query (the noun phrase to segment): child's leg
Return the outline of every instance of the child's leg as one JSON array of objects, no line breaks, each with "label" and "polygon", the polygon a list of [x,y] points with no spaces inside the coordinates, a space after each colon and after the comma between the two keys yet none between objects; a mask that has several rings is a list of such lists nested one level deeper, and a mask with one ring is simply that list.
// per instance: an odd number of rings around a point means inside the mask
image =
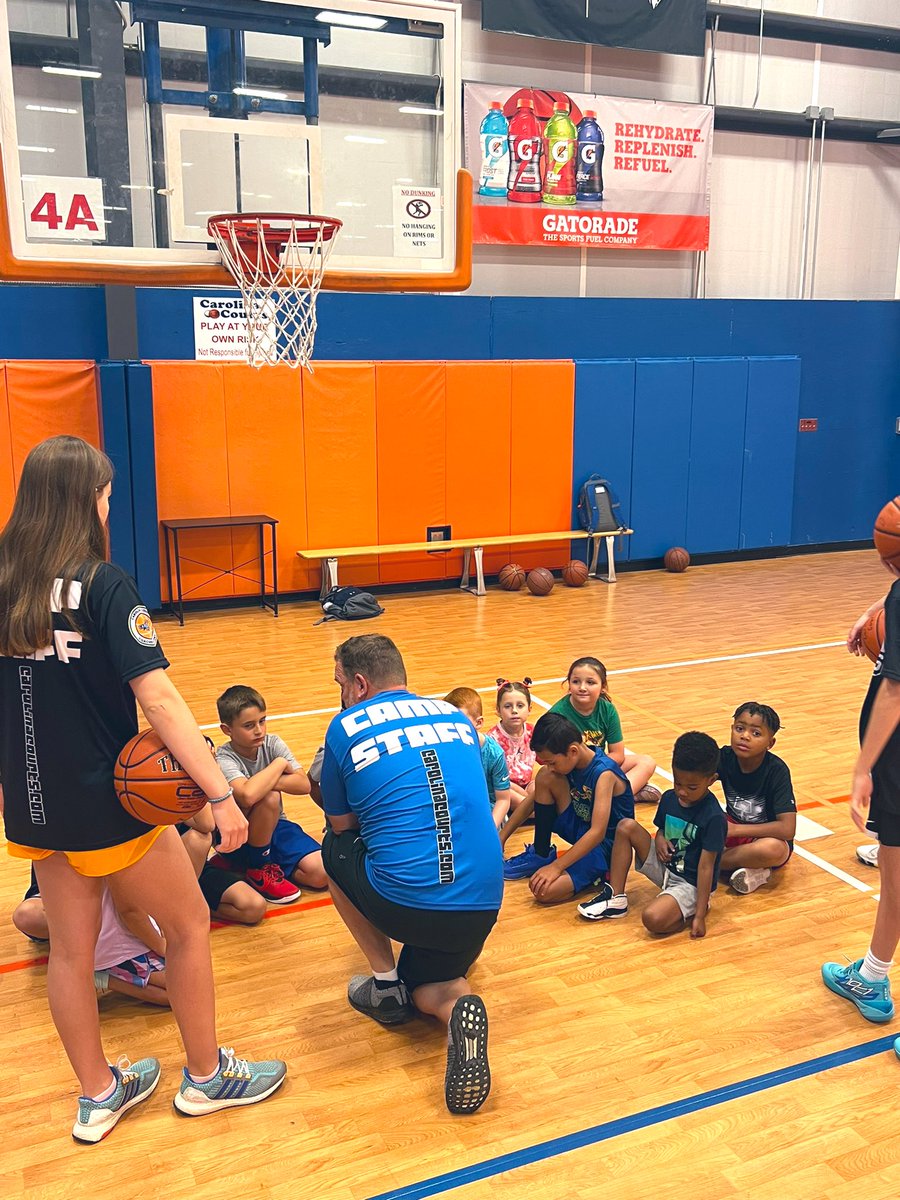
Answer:
[{"label": "child's leg", "polygon": [[883,845],[879,848],[880,894],[871,943],[871,954],[883,962],[889,962],[893,959],[900,937],[900,847]]},{"label": "child's leg", "polygon": [[729,872],[741,867],[747,867],[757,869],[778,867],[786,863],[790,855],[790,848],[785,840],[767,837],[753,840],[743,844],[734,846],[725,850],[720,861],[720,871]]},{"label": "child's leg", "polygon": [[534,806],[535,824],[534,851],[536,855],[547,857],[550,853],[550,841],[557,814],[569,806],[570,802],[567,779],[549,770],[542,770],[535,781]]},{"label": "child's leg", "polygon": [[632,791],[635,797],[646,787],[656,769],[656,763],[650,756],[626,753],[622,763],[622,768],[631,783]]},{"label": "child's leg", "polygon": [[242,881],[234,883],[224,891],[218,905],[213,911],[213,915],[216,919],[250,926],[258,924],[263,920],[267,909],[266,901],[249,885]]},{"label": "child's leg", "polygon": [[615,896],[623,895],[628,874],[631,868],[634,851],[642,862],[647,859],[653,842],[652,835],[636,820],[629,818],[622,819],[616,828],[610,864],[609,883]]},{"label": "child's leg", "polygon": [[671,895],[661,894],[647,905],[642,915],[642,922],[648,931],[655,934],[667,934],[680,931],[684,925],[685,919],[677,902]]},{"label": "child's leg", "polygon": [[151,972],[146,986],[142,987],[110,975],[108,982],[108,990],[144,1002],[164,1007],[171,1007],[166,987],[165,972]]},{"label": "child's leg", "polygon": [[34,940],[45,941],[49,939],[49,931],[47,919],[43,903],[40,897],[32,897],[21,902],[14,910],[12,914],[12,921],[15,927],[26,936]]},{"label": "child's leg", "polygon": [[181,835],[181,839],[190,859],[196,875],[199,875],[208,857],[212,841],[212,835],[190,828]]},{"label": "child's leg", "polygon": [[219,1054],[215,1026],[215,998],[209,940],[208,910],[198,887],[190,860],[175,830],[167,828],[140,861],[118,873],[116,877],[119,893],[153,915],[166,937],[167,987],[170,1002],[185,1047],[188,1071],[196,1077],[209,1076],[219,1068]]},{"label": "child's leg", "polygon": [[102,1048],[94,976],[94,950],[100,929],[101,879],[83,877],[75,871],[61,852],[36,862],[35,869],[52,941],[47,974],[47,990],[51,1014],[66,1053],[78,1079],[82,1094],[89,1097],[100,1096],[112,1083],[111,1072]]},{"label": "child's leg", "polygon": [[279,820],[281,811],[281,797],[279,792],[272,790],[251,806],[241,806],[248,821],[248,836],[246,844],[235,855],[229,856],[235,861],[240,862],[247,870],[259,870],[270,861],[272,835]]},{"label": "child's leg", "polygon": [[317,850],[304,856],[298,863],[290,877],[295,884],[319,890],[328,888],[328,879],[323,865],[321,851]]}]

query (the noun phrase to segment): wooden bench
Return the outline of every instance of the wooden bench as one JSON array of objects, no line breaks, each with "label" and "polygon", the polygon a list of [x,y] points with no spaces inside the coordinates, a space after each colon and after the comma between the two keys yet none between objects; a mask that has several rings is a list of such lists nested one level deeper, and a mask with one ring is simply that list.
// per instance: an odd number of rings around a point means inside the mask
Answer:
[{"label": "wooden bench", "polygon": [[[415,542],[399,544],[303,549],[297,551],[298,556],[306,560],[319,559],[321,563],[321,587],[320,596],[324,597],[330,589],[338,584],[338,562],[341,558],[383,555],[396,553],[431,552],[459,549],[464,551],[463,569],[459,587],[480,597],[486,594],[483,570],[483,551],[485,547],[520,544],[530,544],[589,539],[593,545],[589,549],[590,575],[609,583],[616,583],[614,540],[617,536],[628,536],[634,531],[624,527],[612,532],[589,533],[584,530],[568,530],[548,533],[510,534],[491,537]],[[597,570],[601,541],[606,543],[608,570],[606,575],[598,576]],[[471,588],[469,582],[471,556],[474,551],[476,586]]]}]

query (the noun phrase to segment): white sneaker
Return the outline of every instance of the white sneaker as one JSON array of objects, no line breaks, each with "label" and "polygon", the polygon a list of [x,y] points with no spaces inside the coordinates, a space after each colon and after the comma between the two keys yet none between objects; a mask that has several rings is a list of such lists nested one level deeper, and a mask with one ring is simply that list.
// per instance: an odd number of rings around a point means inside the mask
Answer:
[{"label": "white sneaker", "polygon": [[771,874],[771,869],[738,868],[731,874],[730,885],[739,894],[750,894],[767,882]]},{"label": "white sneaker", "polygon": [[859,862],[867,866],[877,868],[879,860],[879,850],[880,844],[877,842],[872,842],[856,848],[856,856]]}]

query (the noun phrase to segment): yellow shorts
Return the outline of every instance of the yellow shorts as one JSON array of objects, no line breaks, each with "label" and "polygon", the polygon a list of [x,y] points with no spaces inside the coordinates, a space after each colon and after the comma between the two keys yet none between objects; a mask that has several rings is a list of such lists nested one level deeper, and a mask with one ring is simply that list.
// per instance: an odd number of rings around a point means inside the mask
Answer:
[{"label": "yellow shorts", "polygon": [[8,854],[15,857],[38,862],[56,853],[63,853],[76,873],[89,877],[103,877],[125,869],[140,861],[169,826],[161,826],[152,829],[139,837],[118,845],[101,849],[82,851],[56,851],[25,846],[10,842],[7,845]]}]

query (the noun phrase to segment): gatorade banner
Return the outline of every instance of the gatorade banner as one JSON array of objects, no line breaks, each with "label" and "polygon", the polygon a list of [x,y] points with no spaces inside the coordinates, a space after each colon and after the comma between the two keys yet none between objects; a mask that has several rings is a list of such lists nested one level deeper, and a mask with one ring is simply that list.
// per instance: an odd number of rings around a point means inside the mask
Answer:
[{"label": "gatorade banner", "polygon": [[465,157],[474,181],[473,240],[477,243],[673,250],[707,250],[709,242],[709,169],[712,155],[713,107],[473,83],[465,85]]},{"label": "gatorade banner", "polygon": [[705,48],[706,0],[482,0],[482,29],[524,34],[543,38],[647,50],[656,52],[702,56]]}]

